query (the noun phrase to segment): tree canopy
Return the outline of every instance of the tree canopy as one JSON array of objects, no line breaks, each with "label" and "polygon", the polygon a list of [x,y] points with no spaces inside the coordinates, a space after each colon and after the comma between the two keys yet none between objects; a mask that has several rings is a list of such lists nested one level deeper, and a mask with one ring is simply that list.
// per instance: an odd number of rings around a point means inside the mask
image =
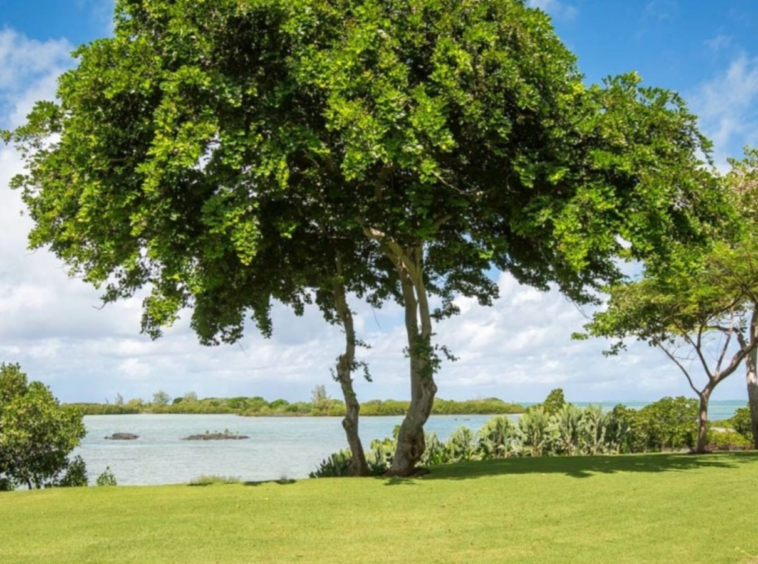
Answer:
[{"label": "tree canopy", "polygon": [[[26,125],[4,135],[24,153],[29,171],[16,179],[35,224],[29,239],[33,247],[47,246],[86,281],[104,287],[105,302],[132,296],[143,286],[151,290],[144,304],[143,329],[155,337],[186,308],[191,308],[192,325],[203,343],[240,339],[248,315],[269,335],[271,302],[278,299],[300,311],[315,292],[324,305],[335,280],[375,304],[392,297],[404,305],[412,405],[401,429],[392,472],[409,475],[424,451],[423,429],[437,390],[433,377],[447,349],[433,342],[433,321],[455,314],[454,297],[465,294],[490,305],[498,290],[488,274],[493,267],[509,273],[521,282],[544,290],[554,284],[575,301],[593,300],[592,290],[619,277],[618,258],[664,261],[673,242],[701,242],[720,209],[720,194],[709,168],[699,159],[710,149],[680,97],[663,89],[643,88],[635,74],[609,78],[603,86],[585,86],[573,55],[558,41],[545,12],[527,7],[524,0],[219,0],[215,2],[119,0],[114,35],[77,49],[78,66],[61,77],[57,101],[37,103]],[[333,291],[327,311],[344,323]],[[436,311],[430,304],[434,295],[443,305]]]}]

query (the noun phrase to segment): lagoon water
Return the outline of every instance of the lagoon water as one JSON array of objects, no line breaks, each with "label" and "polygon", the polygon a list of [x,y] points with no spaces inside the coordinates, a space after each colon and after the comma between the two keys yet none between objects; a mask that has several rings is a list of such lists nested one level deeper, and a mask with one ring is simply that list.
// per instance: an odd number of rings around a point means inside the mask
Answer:
[{"label": "lagoon water", "polygon": [[[246,481],[252,481],[305,478],[328,455],[347,446],[340,417],[242,417],[235,415],[141,415],[118,415],[86,416],[84,420],[88,433],[75,453],[81,455],[86,462],[90,479],[94,480],[108,465],[121,485],[139,485],[185,483],[202,475],[234,476]],[[466,415],[462,416],[432,416],[425,429],[436,432],[443,441],[459,426],[464,425],[476,431],[492,416]],[[391,436],[394,427],[402,422],[402,417],[361,417],[360,433],[367,449],[371,440]],[[225,431],[250,436],[248,440],[204,441],[182,441],[186,435]],[[746,402],[712,402],[710,419],[726,419]],[[141,438],[133,441],[112,441],[104,438],[116,432],[136,433]],[[614,403],[600,404],[605,408],[612,408]],[[640,402],[628,406],[641,407],[646,403]]]}]

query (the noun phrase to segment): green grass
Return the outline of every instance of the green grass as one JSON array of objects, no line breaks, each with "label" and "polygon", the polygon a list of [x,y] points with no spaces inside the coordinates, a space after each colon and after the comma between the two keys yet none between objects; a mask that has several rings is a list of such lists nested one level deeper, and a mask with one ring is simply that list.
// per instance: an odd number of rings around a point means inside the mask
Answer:
[{"label": "green grass", "polygon": [[329,479],[232,485],[93,488],[0,494],[0,563],[14,563],[275,563],[547,563],[757,563],[758,452],[696,456],[663,454],[634,456],[521,459],[462,464],[435,468],[433,473],[420,479]]}]

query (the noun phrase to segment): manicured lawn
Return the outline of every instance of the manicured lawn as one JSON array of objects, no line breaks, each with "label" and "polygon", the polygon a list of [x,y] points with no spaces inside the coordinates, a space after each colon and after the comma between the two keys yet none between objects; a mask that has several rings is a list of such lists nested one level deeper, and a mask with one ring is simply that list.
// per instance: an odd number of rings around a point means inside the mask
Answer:
[{"label": "manicured lawn", "polygon": [[446,563],[708,563],[758,563],[758,452],[704,456],[672,455],[522,459],[462,464],[436,469],[432,474],[415,480],[361,479],[323,479],[281,484],[93,488],[0,494],[0,563],[162,563]]}]

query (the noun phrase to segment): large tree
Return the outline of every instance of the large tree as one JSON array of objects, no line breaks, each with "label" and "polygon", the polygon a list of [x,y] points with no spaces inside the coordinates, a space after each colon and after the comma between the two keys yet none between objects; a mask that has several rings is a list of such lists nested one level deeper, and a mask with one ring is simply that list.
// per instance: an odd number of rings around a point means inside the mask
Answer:
[{"label": "large tree", "polygon": [[[518,0],[216,0],[119,0],[114,36],[77,49],[78,67],[61,77],[57,102],[38,103],[25,126],[8,135],[26,155],[29,172],[16,180],[35,222],[31,246],[48,246],[87,281],[105,285],[105,300],[127,297],[148,285],[144,329],[152,333],[175,320],[181,308],[192,307],[192,325],[205,343],[240,338],[246,317],[251,314],[265,334],[270,332],[269,307],[273,298],[300,309],[313,293],[333,287],[331,311],[348,328],[345,358],[352,366],[349,324],[336,281],[378,303],[393,296],[404,307],[412,402],[399,434],[392,473],[410,475],[425,449],[423,430],[437,390],[434,375],[447,349],[433,342],[435,320],[454,314],[456,295],[472,296],[489,305],[498,292],[488,273],[494,266],[541,290],[555,284],[574,300],[591,300],[590,289],[619,276],[616,259],[662,256],[671,240],[699,240],[702,222],[718,209],[710,172],[697,158],[709,149],[679,97],[665,90],[641,88],[635,75],[609,79],[604,86],[585,87],[572,55],[557,39],[546,15]],[[312,268],[314,262],[335,267],[331,275]]]}]

